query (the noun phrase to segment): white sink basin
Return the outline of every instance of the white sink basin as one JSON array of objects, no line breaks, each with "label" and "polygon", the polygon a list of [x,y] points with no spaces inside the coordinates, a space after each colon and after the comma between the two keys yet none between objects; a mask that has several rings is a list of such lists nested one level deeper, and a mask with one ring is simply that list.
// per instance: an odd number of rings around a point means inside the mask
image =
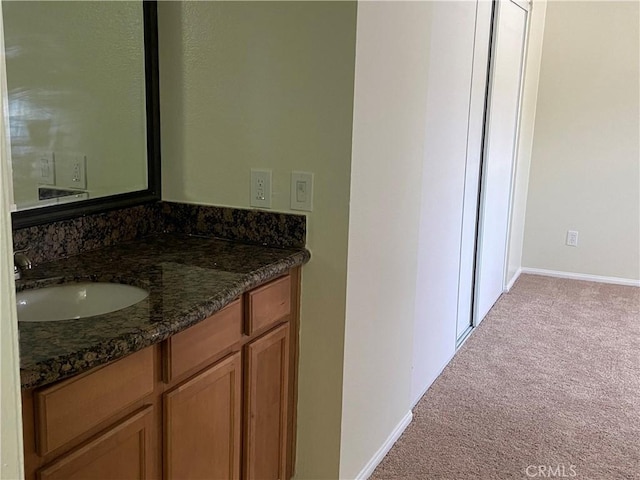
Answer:
[{"label": "white sink basin", "polygon": [[112,312],[131,306],[147,298],[149,294],[146,290],[133,286],[114,283],[86,282],[52,286],[19,292],[16,295],[18,320],[24,322],[44,322],[85,318]]}]

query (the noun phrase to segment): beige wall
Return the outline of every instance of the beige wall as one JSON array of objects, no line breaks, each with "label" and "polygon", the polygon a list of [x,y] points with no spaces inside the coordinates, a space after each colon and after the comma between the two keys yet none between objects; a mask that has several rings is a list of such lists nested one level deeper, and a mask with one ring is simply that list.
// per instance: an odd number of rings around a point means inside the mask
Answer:
[{"label": "beige wall", "polygon": [[[9,212],[9,205],[11,201],[9,186],[11,182],[9,163],[9,146],[4,134],[5,130],[5,119],[3,115],[0,120],[0,322],[0,479],[16,480],[24,477],[23,458],[19,368],[17,317],[15,303],[14,282],[12,276],[12,263],[11,220]],[[5,62],[0,61],[0,111],[4,111],[7,97]],[[0,51],[4,51],[2,19],[2,4],[0,4]]]},{"label": "beige wall", "polygon": [[313,258],[303,271],[298,430],[297,478],[337,478],[339,461],[343,351],[344,344],[347,249],[356,16],[355,2],[159,2],[163,179],[163,197],[168,200],[208,204],[248,207],[250,169],[256,167],[273,169],[273,210],[287,211],[289,206],[289,180],[292,169],[315,172],[314,211],[308,215],[307,243]]},{"label": "beige wall", "polygon": [[353,479],[359,474],[410,411],[411,407],[413,323],[415,302],[422,171],[425,138],[431,5],[427,2],[363,2],[358,5],[355,89],[347,286],[347,307],[343,391],[343,409],[340,478]]},{"label": "beige wall", "polygon": [[[523,266],[534,268],[635,280],[640,279],[640,202],[639,97],[640,23],[638,2],[586,2],[549,2],[547,9],[525,228]],[[579,247],[565,246],[565,232],[570,229],[579,231]]]},{"label": "beige wall", "polygon": [[[0,236],[0,301],[0,426],[0,479],[15,480],[23,477],[22,423],[21,418],[17,316],[15,306],[15,294],[13,280],[11,276],[13,260],[11,238],[11,221],[9,213],[9,200],[5,186],[11,181],[6,163],[6,157],[3,144],[0,154],[1,172],[2,199],[0,197],[0,228],[3,232]],[[2,121],[0,125],[4,129]]]},{"label": "beige wall", "polygon": [[11,128],[15,202],[20,206],[36,203],[40,158],[43,153],[55,152],[58,165],[80,154],[87,157],[87,186],[92,198],[146,188],[146,134],[142,8],[136,2],[20,2],[3,2],[4,7]]}]

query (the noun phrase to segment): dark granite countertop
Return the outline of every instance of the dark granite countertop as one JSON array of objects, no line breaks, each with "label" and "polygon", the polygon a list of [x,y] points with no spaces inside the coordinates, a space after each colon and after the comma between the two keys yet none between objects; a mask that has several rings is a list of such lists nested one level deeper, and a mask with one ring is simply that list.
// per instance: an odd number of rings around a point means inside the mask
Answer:
[{"label": "dark granite countertop", "polygon": [[74,375],[159,342],[215,313],[244,292],[309,260],[311,254],[305,249],[283,249],[252,245],[210,238],[171,234],[160,234],[136,241],[94,251],[40,265],[29,271],[16,284],[18,290],[77,281],[105,281],[132,284],[150,291],[149,297],[137,304],[115,312],[83,319],[51,322],[19,322],[20,342],[21,381],[23,388],[32,388]]}]

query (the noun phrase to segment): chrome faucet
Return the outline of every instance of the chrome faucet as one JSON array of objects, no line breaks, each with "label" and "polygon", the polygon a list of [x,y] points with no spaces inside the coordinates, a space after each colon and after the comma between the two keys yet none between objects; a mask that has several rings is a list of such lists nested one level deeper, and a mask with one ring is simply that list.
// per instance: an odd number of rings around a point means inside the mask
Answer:
[{"label": "chrome faucet", "polygon": [[32,268],[32,263],[26,255],[27,249],[23,250],[18,250],[14,252],[14,277],[16,280],[21,278],[21,274],[23,270],[28,270]]}]

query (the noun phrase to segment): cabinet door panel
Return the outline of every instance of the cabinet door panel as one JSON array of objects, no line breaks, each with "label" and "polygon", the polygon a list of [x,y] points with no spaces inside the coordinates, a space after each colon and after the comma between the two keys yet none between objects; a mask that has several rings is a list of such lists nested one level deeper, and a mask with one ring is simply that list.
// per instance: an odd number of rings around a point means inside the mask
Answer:
[{"label": "cabinet door panel", "polygon": [[246,362],[247,373],[246,381],[245,466],[245,478],[265,480],[276,479],[284,479],[286,475],[288,400],[289,357],[289,324],[284,324],[247,345]]},{"label": "cabinet door panel", "polygon": [[239,352],[220,361],[166,394],[164,405],[165,427],[165,478],[178,480],[215,479],[238,479],[240,474],[241,396],[241,356]]},{"label": "cabinet door panel", "polygon": [[153,414],[153,406],[148,406],[124,420],[103,434],[40,470],[38,476],[39,480],[99,480],[118,479],[122,480],[149,479],[156,477],[152,472],[153,464]]}]

